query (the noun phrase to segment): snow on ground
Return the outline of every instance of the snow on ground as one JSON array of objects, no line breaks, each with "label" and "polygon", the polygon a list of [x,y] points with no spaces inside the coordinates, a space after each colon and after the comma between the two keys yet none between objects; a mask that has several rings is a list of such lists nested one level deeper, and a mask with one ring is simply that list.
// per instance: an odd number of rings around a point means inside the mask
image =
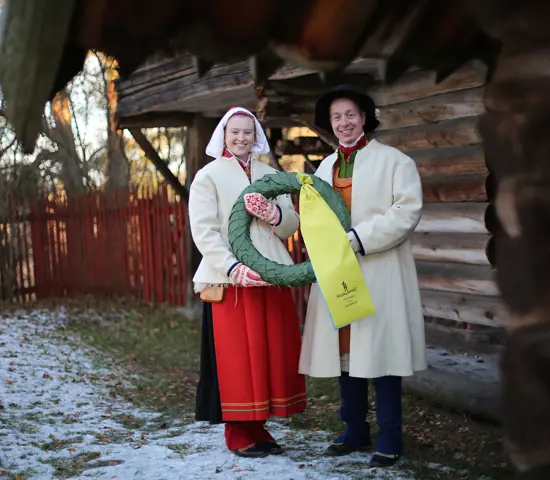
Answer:
[{"label": "snow on ground", "polygon": [[[0,476],[29,480],[66,478],[135,480],[248,479],[277,480],[379,479],[408,480],[414,478],[405,468],[390,470],[367,470],[368,455],[358,453],[341,459],[326,458],[323,454],[330,436],[325,432],[298,431],[278,423],[271,423],[271,431],[287,449],[283,455],[251,460],[236,457],[225,449],[222,427],[192,422],[192,418],[168,420],[156,413],[138,408],[120,398],[114,398],[109,394],[122,376],[114,364],[108,370],[109,358],[99,366],[90,354],[91,350],[66,336],[63,330],[63,312],[37,311],[0,316],[0,403]],[[433,467],[443,474],[445,468]]]}]

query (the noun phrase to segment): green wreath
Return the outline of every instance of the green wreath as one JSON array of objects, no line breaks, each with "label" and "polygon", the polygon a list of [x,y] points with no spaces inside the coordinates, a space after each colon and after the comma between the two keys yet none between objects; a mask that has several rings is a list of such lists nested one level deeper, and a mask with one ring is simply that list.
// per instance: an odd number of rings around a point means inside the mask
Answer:
[{"label": "green wreath", "polygon": [[[259,193],[269,199],[286,194],[298,194],[301,188],[296,173],[277,172],[273,174],[268,174],[253,183],[245,189],[233,207],[229,220],[228,240],[238,261],[257,272],[268,283],[279,286],[299,286],[314,283],[316,279],[313,268],[310,261],[294,265],[284,265],[265,258],[254,246],[250,237],[250,225],[253,217],[246,211],[244,203],[244,195],[248,193]],[[341,195],[333,189],[331,185],[317,177],[311,176],[314,187],[336,214],[345,231],[349,231],[351,227],[351,218],[347,207]]]}]

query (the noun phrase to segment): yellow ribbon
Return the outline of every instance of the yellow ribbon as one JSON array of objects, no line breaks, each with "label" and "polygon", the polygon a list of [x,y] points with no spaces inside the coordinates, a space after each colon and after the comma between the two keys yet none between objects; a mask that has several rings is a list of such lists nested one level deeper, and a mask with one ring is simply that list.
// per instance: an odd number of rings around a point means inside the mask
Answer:
[{"label": "yellow ribbon", "polygon": [[336,215],[314,187],[310,174],[298,173],[297,178],[302,187],[300,191],[300,219],[302,235],[321,291],[335,328],[339,328],[375,313],[375,309],[356,256],[349,243],[348,237]]}]

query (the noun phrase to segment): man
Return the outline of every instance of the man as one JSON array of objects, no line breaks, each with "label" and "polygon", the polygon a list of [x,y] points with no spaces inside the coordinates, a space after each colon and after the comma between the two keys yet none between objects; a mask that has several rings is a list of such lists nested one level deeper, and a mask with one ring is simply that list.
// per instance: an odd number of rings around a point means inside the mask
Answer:
[{"label": "man", "polygon": [[375,451],[370,462],[373,467],[392,466],[402,454],[402,419],[401,400],[402,377],[426,368],[424,325],[417,277],[410,237],[419,221],[422,205],[422,192],[420,178],[414,161],[396,149],[366,137],[378,127],[377,111],[372,98],[352,87],[340,86],[321,97],[316,104],[315,122],[318,127],[333,133],[339,140],[338,150],[323,160],[315,175],[330,183],[343,197],[351,213],[353,227],[348,234],[350,245],[357,254],[358,261],[374,302],[376,313],[339,330],[334,329],[318,284],[312,286],[306,317],[299,372],[315,377],[339,377],[341,400],[340,416],[347,426],[328,448],[328,455],[345,455],[355,451],[365,451],[371,448],[370,427],[366,420],[368,408],[368,379],[374,379],[378,431]]}]

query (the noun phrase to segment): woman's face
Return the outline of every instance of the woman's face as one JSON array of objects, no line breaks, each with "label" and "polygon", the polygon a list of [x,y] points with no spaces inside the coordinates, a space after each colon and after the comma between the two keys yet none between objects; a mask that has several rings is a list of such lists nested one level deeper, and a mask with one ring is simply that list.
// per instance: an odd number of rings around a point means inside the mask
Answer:
[{"label": "woman's face", "polygon": [[232,153],[238,157],[246,158],[250,152],[254,143],[255,137],[254,123],[253,119],[246,115],[236,114],[229,119],[226,125],[225,132],[225,142],[227,147]]},{"label": "woman's face", "polygon": [[334,133],[341,143],[348,144],[355,142],[360,137],[363,132],[363,126],[365,122],[365,113],[361,112],[355,102],[347,98],[338,98],[331,103],[330,110],[330,120]]}]

